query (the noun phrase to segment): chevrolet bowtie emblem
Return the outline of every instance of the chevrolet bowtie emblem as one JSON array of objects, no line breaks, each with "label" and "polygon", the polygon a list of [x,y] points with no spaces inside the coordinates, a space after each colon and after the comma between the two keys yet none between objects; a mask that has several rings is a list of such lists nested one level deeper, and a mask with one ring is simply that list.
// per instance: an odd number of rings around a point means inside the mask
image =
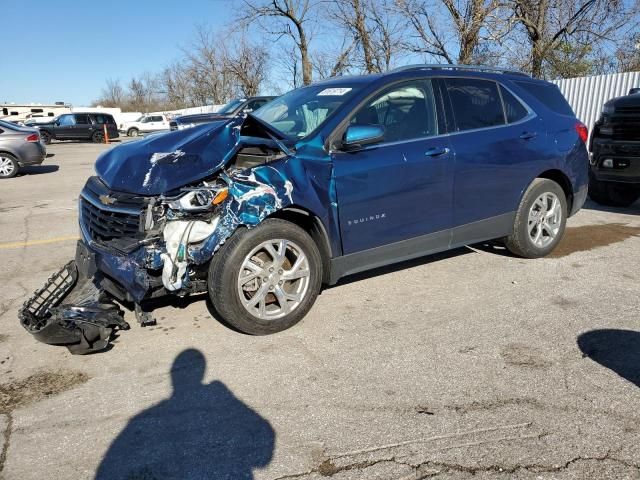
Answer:
[{"label": "chevrolet bowtie emblem", "polygon": [[111,205],[115,203],[116,201],[116,199],[107,195],[101,195],[100,194],[99,199],[104,205]]}]

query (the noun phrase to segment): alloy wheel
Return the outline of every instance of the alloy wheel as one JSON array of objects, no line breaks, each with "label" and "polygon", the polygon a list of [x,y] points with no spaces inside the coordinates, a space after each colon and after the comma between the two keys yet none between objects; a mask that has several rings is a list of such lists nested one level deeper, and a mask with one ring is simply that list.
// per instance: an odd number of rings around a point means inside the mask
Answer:
[{"label": "alloy wheel", "polygon": [[299,245],[290,240],[280,239],[275,239],[263,242],[251,251],[243,261],[238,275],[237,286],[239,297],[244,308],[252,315],[263,320],[276,319],[287,315],[297,308],[303,301],[307,293],[310,281],[310,273],[309,262],[306,255]]},{"label": "alloy wheel", "polygon": [[5,156],[0,156],[0,176],[9,176],[14,172],[15,168],[13,161],[9,158]]},{"label": "alloy wheel", "polygon": [[539,248],[545,248],[555,240],[562,224],[562,207],[559,199],[553,192],[545,192],[538,197],[533,203],[530,209],[528,217],[528,233],[531,240],[534,245]]}]

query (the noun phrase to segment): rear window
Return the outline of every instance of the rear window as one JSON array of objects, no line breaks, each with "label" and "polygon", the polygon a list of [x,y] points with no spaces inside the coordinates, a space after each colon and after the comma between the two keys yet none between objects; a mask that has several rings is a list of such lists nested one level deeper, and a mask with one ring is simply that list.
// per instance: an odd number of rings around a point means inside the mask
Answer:
[{"label": "rear window", "polygon": [[556,113],[563,115],[575,116],[575,115],[568,103],[556,85],[552,85],[540,83],[518,81],[514,82],[531,94],[539,101]]},{"label": "rear window", "polygon": [[107,115],[96,115],[94,116],[96,124],[111,124],[115,123],[112,117]]},{"label": "rear window", "polygon": [[458,131],[486,128],[505,124],[505,119],[501,101],[496,83],[492,81],[466,78],[447,78],[446,85],[451,101]]}]

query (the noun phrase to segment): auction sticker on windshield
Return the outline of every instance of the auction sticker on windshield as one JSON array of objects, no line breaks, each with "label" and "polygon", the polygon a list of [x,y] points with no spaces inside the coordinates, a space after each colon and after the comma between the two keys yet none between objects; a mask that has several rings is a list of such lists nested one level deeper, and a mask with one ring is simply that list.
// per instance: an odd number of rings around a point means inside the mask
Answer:
[{"label": "auction sticker on windshield", "polygon": [[352,88],[327,88],[318,93],[318,96],[340,96],[345,94],[352,90]]}]

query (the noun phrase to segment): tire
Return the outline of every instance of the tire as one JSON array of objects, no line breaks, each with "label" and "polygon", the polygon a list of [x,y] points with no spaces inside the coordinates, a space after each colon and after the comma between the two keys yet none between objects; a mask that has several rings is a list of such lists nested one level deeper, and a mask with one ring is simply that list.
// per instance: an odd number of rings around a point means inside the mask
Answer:
[{"label": "tire", "polygon": [[[254,335],[267,335],[288,329],[302,320],[314,303],[320,291],[322,279],[322,261],[317,245],[303,229],[292,223],[278,219],[267,219],[254,229],[239,228],[213,257],[209,268],[208,288],[211,301],[222,320],[241,332]],[[285,254],[279,268],[278,259],[261,246],[272,243],[273,253],[280,254],[282,250],[282,241],[286,241]],[[290,276],[301,275],[296,279],[286,279],[287,271],[291,271]],[[240,278],[240,273],[244,274],[244,283]],[[255,306],[244,306],[253,302]],[[245,268],[249,263],[251,268]]]},{"label": "tire", "polygon": [[567,200],[563,189],[554,181],[542,178],[536,178],[527,189],[524,194],[515,217],[513,233],[505,239],[505,245],[509,251],[516,255],[527,258],[541,258],[552,252],[561,239],[565,231],[567,216]]},{"label": "tire", "polygon": [[0,153],[0,179],[12,178],[17,174],[20,168],[18,164],[17,160],[13,155],[6,153]]},{"label": "tire", "polygon": [[94,132],[91,138],[91,140],[95,143],[104,143],[104,135],[102,132],[98,131],[97,131],[95,132]]},{"label": "tire", "polygon": [[136,128],[130,128],[127,132],[127,136],[131,137],[135,137],[139,136],[139,130]]},{"label": "tire", "polygon": [[51,134],[46,131],[40,131],[40,136],[43,143],[47,145],[51,144]]},{"label": "tire", "polygon": [[640,196],[640,186],[632,185],[617,184],[609,182],[603,182],[599,181],[590,174],[589,183],[589,196],[592,200],[601,205],[617,207],[628,207],[637,201]]}]

